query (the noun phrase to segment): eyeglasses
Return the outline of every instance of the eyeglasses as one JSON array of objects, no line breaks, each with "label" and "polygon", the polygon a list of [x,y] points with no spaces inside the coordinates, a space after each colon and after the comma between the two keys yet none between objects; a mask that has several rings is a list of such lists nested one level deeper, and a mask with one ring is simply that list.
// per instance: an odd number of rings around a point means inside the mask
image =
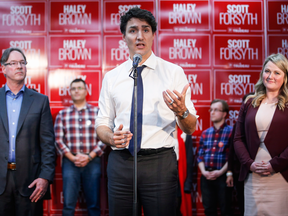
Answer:
[{"label": "eyeglasses", "polygon": [[26,66],[27,64],[27,62],[25,61],[13,61],[9,63],[6,63],[4,64],[5,66],[10,65],[12,67],[17,67],[20,62],[20,66]]},{"label": "eyeglasses", "polygon": [[214,112],[212,111],[217,112],[225,112],[223,110],[217,109],[209,109],[208,112]]},{"label": "eyeglasses", "polygon": [[70,91],[76,91],[76,90],[80,91],[86,89],[83,87],[74,87],[70,88]]}]

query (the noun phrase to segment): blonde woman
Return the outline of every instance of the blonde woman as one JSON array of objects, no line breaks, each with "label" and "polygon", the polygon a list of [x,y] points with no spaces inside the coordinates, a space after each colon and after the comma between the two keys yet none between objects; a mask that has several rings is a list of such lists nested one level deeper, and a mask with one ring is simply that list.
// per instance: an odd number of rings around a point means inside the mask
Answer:
[{"label": "blonde woman", "polygon": [[288,147],[288,86],[287,82],[288,62],[286,58],[281,54],[273,54],[265,59],[258,83],[255,86],[255,94],[247,97],[240,110],[236,130],[234,141],[234,145],[235,151],[241,163],[241,168],[239,178],[240,181],[245,180],[244,186],[245,200],[245,216],[262,215],[288,215],[288,209]]}]

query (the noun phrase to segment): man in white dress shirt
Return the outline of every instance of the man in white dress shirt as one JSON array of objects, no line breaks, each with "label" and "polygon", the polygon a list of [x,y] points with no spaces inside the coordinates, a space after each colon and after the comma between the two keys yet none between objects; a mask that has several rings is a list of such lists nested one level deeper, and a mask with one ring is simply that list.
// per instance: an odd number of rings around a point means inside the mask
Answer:
[{"label": "man in white dress shirt", "polygon": [[106,74],[103,81],[99,102],[100,111],[96,123],[98,137],[106,144],[111,146],[113,150],[109,155],[107,171],[108,179],[108,189],[109,215],[132,215],[133,209],[133,154],[134,143],[133,130],[134,102],[132,101],[134,81],[129,75],[132,70],[132,59],[135,54],[140,54],[143,60],[138,64],[141,66],[145,65],[138,73],[137,107],[138,111],[137,141],[139,146],[137,151],[138,175],[138,195],[139,215],[143,206],[144,215],[171,216],[176,214],[177,163],[175,153],[173,148],[175,143],[172,133],[175,129],[176,122],[185,133],[192,134],[195,130],[197,115],[193,104],[190,99],[191,93],[188,82],[182,68],[155,56],[151,49],[157,26],[155,19],[151,12],[134,7],[122,16],[120,27],[123,37],[129,49],[130,59]]}]

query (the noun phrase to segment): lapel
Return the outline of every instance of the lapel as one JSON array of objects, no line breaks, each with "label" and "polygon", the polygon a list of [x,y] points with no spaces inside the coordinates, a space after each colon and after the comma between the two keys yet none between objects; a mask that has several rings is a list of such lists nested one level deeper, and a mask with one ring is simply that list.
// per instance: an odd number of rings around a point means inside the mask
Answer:
[{"label": "lapel", "polygon": [[246,116],[248,120],[248,123],[245,123],[245,128],[246,126],[245,132],[249,138],[248,139],[250,143],[248,144],[251,146],[247,147],[250,149],[250,155],[253,160],[255,159],[258,149],[260,145],[260,139],[258,133],[256,124],[255,120],[256,114],[259,108],[259,107],[254,108],[251,103],[249,107],[249,112],[247,112]]},{"label": "lapel", "polygon": [[8,125],[8,121],[7,110],[6,101],[5,86],[0,89],[0,117],[4,126],[7,136],[9,133]]},{"label": "lapel", "polygon": [[19,116],[16,135],[17,136],[22,126],[24,121],[31,106],[34,99],[32,96],[31,91],[25,86],[24,94],[23,95],[23,99]]},{"label": "lapel", "polygon": [[[272,131],[269,129],[273,128],[275,123],[274,123],[280,116],[280,120],[281,118],[281,114],[284,112],[278,109],[278,106],[277,106],[271,120],[271,122],[266,135],[264,140],[265,146],[266,144],[266,139],[268,136],[268,139],[271,133],[270,131]],[[282,118],[284,117],[285,120],[285,116],[282,117]]]}]

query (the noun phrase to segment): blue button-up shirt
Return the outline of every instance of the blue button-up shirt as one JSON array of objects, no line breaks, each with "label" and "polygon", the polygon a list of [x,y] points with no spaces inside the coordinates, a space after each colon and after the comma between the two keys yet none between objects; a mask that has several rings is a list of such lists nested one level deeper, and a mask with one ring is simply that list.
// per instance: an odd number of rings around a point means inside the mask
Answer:
[{"label": "blue button-up shirt", "polygon": [[16,136],[18,121],[22,103],[24,90],[25,89],[25,85],[23,85],[23,86],[19,92],[15,95],[5,83],[6,101],[7,113],[8,117],[9,133],[9,157],[8,161],[11,162],[16,162],[15,157],[15,150]]}]

